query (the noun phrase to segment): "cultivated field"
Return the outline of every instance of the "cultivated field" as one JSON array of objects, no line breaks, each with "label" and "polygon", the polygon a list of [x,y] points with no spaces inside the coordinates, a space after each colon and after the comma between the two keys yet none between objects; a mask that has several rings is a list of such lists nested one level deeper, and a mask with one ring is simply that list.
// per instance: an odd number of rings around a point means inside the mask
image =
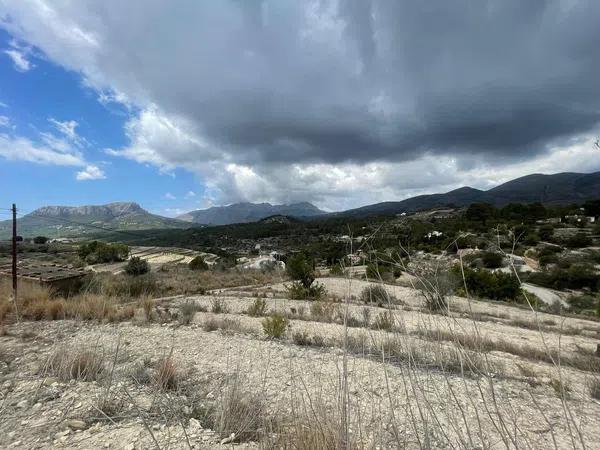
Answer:
[{"label": "cultivated field", "polygon": [[[537,312],[524,308],[452,297],[448,315],[425,312],[419,290],[389,285],[387,301],[366,305],[359,299],[368,282],[338,278],[323,278],[328,297],[322,302],[289,300],[283,284],[222,289],[203,295],[141,300],[128,307],[129,313],[111,321],[54,320],[5,325],[0,340],[1,387],[0,410],[0,446],[4,448],[228,448],[326,448],[600,448],[600,358],[596,353],[600,337],[600,323]],[[265,335],[265,316],[283,320],[283,332],[279,338]]]}]

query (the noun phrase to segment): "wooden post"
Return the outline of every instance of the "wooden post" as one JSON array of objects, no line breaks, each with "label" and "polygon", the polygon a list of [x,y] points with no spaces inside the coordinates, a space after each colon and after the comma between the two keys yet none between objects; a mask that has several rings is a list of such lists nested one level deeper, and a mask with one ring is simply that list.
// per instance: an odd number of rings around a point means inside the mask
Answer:
[{"label": "wooden post", "polygon": [[17,233],[16,204],[12,204],[12,276],[13,298],[17,322],[20,320],[18,307],[17,296],[18,291],[17,290],[18,285],[17,282]]}]

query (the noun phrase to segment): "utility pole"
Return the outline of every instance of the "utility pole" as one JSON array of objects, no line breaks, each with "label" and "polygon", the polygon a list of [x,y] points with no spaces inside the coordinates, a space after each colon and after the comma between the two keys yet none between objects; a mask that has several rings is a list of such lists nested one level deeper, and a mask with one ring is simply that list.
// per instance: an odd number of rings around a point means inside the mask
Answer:
[{"label": "utility pole", "polygon": [[12,226],[13,224],[12,233],[12,276],[13,298],[16,316],[17,321],[19,321],[19,315],[17,299],[17,235],[16,204],[12,203]]}]

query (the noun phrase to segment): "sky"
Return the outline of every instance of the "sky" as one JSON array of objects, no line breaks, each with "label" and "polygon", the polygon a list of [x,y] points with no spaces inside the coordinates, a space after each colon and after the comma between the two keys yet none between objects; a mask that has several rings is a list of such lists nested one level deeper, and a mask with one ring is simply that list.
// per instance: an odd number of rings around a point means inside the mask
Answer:
[{"label": "sky", "polygon": [[0,0],[0,212],[15,202],[23,214],[43,205],[101,204],[113,201],[135,201],[154,213],[172,216],[191,210],[243,201],[281,203],[309,201],[329,212],[468,186],[485,189],[529,173],[591,172],[600,170],[600,151],[594,144],[600,135],[600,2],[596,0],[433,0],[425,2],[414,0],[233,0],[211,1],[181,0]]}]

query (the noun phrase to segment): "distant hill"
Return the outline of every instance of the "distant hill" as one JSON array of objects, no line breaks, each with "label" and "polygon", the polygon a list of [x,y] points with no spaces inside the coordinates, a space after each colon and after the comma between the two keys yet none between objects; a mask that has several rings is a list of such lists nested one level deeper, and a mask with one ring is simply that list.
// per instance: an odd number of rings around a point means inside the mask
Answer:
[{"label": "distant hill", "polygon": [[515,179],[486,191],[464,187],[442,194],[422,195],[395,202],[384,202],[332,214],[340,216],[366,216],[378,214],[396,214],[404,212],[412,212],[450,205],[466,206],[472,203],[485,202],[500,207],[510,203],[531,203],[538,202],[548,205],[566,205],[600,198],[600,171],[591,174],[573,173],[561,173],[550,175],[534,174]]},{"label": "distant hill", "polygon": [[227,206],[213,207],[207,209],[192,211],[177,217],[177,219],[199,224],[214,225],[225,225],[237,223],[243,223],[254,222],[272,216],[287,216],[299,218],[306,217],[311,217],[325,214],[325,212],[308,202],[304,202],[292,204],[273,205],[269,203],[238,203]]},{"label": "distant hill", "polygon": [[[178,220],[164,217],[150,213],[142,208],[137,203],[129,202],[117,202],[104,205],[91,205],[75,207],[65,206],[44,206],[18,219],[18,234],[27,237],[38,235],[50,237],[72,237],[86,235],[96,235],[102,233],[102,229],[113,230],[136,230],[166,228],[187,228],[191,224]],[[0,238],[8,238],[12,229],[11,221],[0,221]]]}]

